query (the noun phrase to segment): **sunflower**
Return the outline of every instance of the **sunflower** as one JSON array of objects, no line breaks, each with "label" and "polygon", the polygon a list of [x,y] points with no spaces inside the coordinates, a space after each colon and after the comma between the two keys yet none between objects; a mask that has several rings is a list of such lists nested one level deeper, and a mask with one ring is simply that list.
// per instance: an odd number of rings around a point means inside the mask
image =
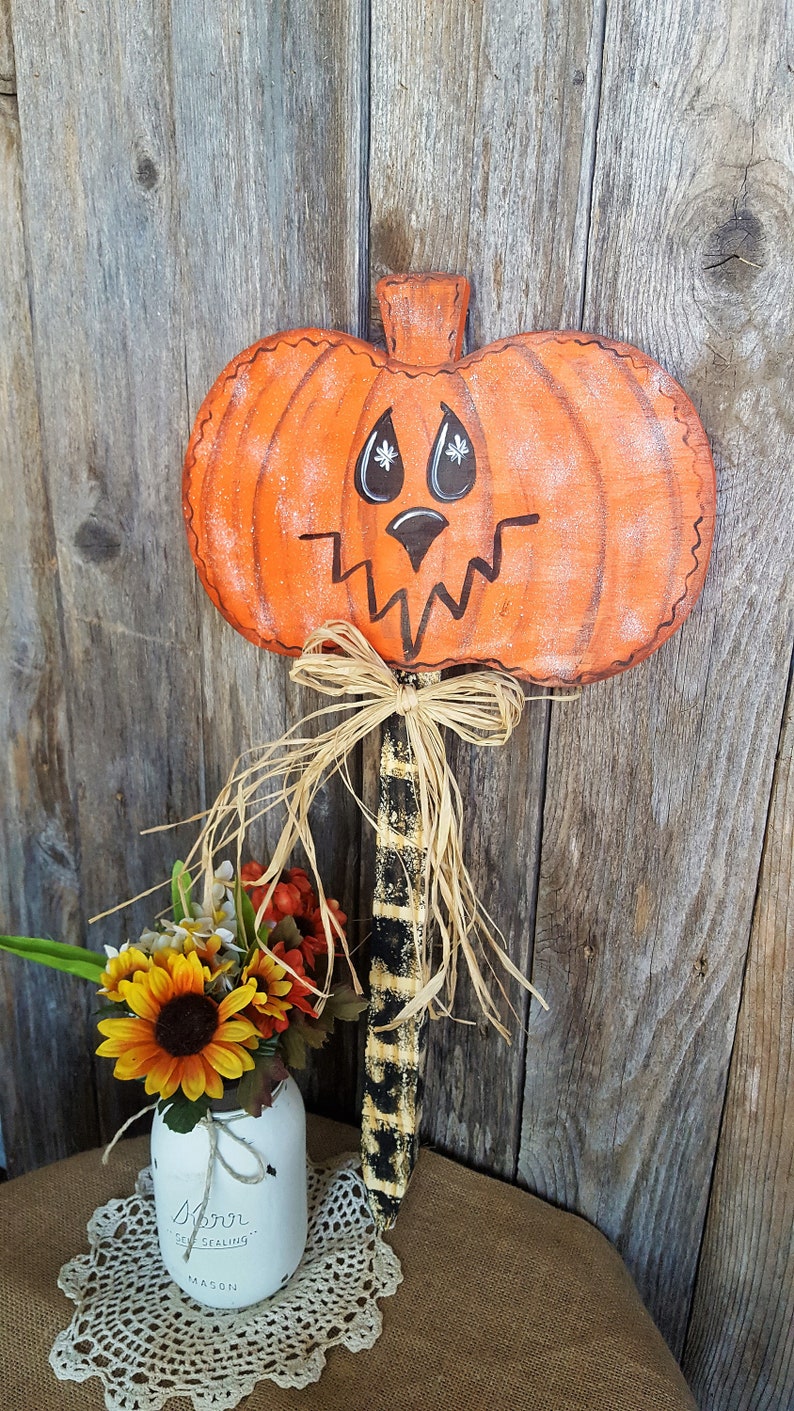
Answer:
[{"label": "sunflower", "polygon": [[102,987],[98,992],[113,1002],[120,1001],[122,997],[118,987],[120,981],[128,979],[137,972],[147,970],[149,966],[149,957],[140,949],[127,945],[118,952],[109,956],[106,968],[99,977]]},{"label": "sunflower", "polygon": [[97,1027],[106,1037],[96,1053],[118,1059],[113,1074],[123,1080],[145,1077],[146,1092],[167,1099],[181,1086],[187,1100],[194,1101],[206,1093],[211,1098],[223,1097],[223,1079],[238,1080],[243,1071],[255,1067],[249,1050],[258,1047],[258,1036],[253,1024],[243,1017],[229,1019],[250,1002],[256,988],[255,980],[234,990],[219,1003],[203,992],[211,974],[194,952],[186,956],[173,950],[157,952],[146,971],[138,970],[131,980],[119,980],[118,987],[123,1003],[133,1012],[133,1017],[102,1020]]},{"label": "sunflower", "polygon": [[[258,949],[242,973],[241,983],[246,984],[253,980],[256,985],[247,1013],[261,1036],[266,1039],[287,1029],[290,1021],[288,1011],[294,1007],[316,1018],[316,1013],[306,998],[312,987],[306,978],[302,955],[298,948],[285,952],[283,943],[278,943],[272,950]],[[297,973],[292,975],[287,966]]]}]

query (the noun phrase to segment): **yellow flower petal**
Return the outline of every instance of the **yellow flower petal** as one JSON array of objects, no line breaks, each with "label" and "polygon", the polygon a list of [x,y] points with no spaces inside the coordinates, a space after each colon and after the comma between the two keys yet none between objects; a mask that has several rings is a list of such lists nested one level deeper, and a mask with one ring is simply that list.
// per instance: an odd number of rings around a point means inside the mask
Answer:
[{"label": "yellow flower petal", "polygon": [[154,998],[161,1006],[168,1002],[173,996],[173,983],[168,972],[160,967],[153,966],[146,975],[146,984]]},{"label": "yellow flower petal", "polygon": [[212,1098],[222,1098],[224,1093],[223,1080],[204,1058],[205,1080],[205,1092]]},{"label": "yellow flower petal", "polygon": [[219,1018],[222,1023],[230,1015],[244,1008],[249,1002],[256,990],[256,980],[252,977],[246,984],[235,989],[222,1000],[219,1007]]},{"label": "yellow flower petal", "polygon": [[181,953],[170,947],[165,947],[154,952],[151,958],[153,967],[156,966],[166,969],[170,974],[173,968],[173,961]]},{"label": "yellow flower petal", "polygon": [[232,1079],[239,1078],[243,1071],[242,1057],[238,1053],[215,1042],[210,1042],[203,1051],[203,1056],[210,1065],[225,1078]]},{"label": "yellow flower petal", "polygon": [[253,1024],[248,1019],[238,1019],[228,1021],[220,1025],[213,1036],[213,1042],[240,1042],[250,1037],[256,1032]]},{"label": "yellow flower petal", "polygon": [[130,977],[137,971],[146,971],[149,966],[149,958],[139,949],[132,947],[116,956],[110,957],[106,967],[100,976],[101,988],[99,992],[114,1002],[118,1002],[121,998],[118,988],[119,981]]},{"label": "yellow flower petal", "polygon": [[175,995],[186,993],[191,993],[203,994],[205,982],[211,978],[209,970],[202,966],[197,954],[194,952],[188,955],[177,955],[173,963],[172,976]]},{"label": "yellow flower petal", "polygon": [[127,1006],[137,1015],[146,1020],[156,1022],[162,1006],[156,1001],[149,989],[147,984],[127,980],[120,982],[119,989]]},{"label": "yellow flower petal", "polygon": [[177,1062],[171,1075],[167,1081],[163,1083],[160,1092],[161,1098],[165,1100],[172,1096],[180,1086],[181,1078],[181,1068]]},{"label": "yellow flower petal", "polygon": [[205,1090],[205,1076],[204,1067],[200,1055],[190,1055],[182,1060],[182,1074],[181,1083],[183,1091],[188,1100],[194,1101],[201,1097]]},{"label": "yellow flower petal", "polygon": [[158,1050],[151,1045],[143,1049],[133,1049],[129,1050],[118,1058],[113,1075],[122,1080],[129,1080],[138,1078],[144,1075],[156,1059]]},{"label": "yellow flower petal", "polygon": [[164,1053],[160,1050],[151,1065],[146,1077],[145,1090],[150,1095],[157,1092],[163,1097],[163,1089],[168,1083],[178,1065],[178,1059]]},{"label": "yellow flower petal", "polygon": [[148,1041],[152,1041],[154,1037],[154,1028],[152,1022],[138,1018],[124,1017],[123,1018],[102,1020],[97,1025],[98,1031],[114,1042],[122,1042],[126,1045]]}]

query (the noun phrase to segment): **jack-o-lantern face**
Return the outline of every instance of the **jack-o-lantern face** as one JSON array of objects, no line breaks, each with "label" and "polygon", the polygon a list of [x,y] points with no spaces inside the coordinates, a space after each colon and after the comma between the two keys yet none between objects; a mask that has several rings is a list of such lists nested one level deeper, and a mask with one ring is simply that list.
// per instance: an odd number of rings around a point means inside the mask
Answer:
[{"label": "jack-o-lantern face", "polygon": [[679,626],[695,602],[704,578],[713,531],[714,471],[706,439],[693,407],[676,383],[638,349],[578,333],[518,334],[457,362],[469,289],[465,281],[441,275],[382,280],[379,289],[388,353],[340,333],[301,330],[264,340],[235,359],[218,379],[198,415],[186,458],[184,492],[190,546],[207,591],[231,623],[258,645],[296,655],[310,631],[329,618],[352,620],[388,663],[421,671],[463,662],[494,663],[530,680],[562,684],[606,678],[647,656]]}]

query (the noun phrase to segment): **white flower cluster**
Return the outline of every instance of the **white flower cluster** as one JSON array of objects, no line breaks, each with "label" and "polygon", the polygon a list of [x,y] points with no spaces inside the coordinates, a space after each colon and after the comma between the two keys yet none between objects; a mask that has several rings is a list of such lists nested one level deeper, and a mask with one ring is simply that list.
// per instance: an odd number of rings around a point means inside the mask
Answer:
[{"label": "white flower cluster", "polygon": [[147,954],[153,954],[159,950],[170,949],[184,952],[185,944],[189,938],[194,944],[188,948],[203,950],[208,942],[217,940],[220,944],[213,947],[219,967],[228,968],[228,962],[236,971],[245,949],[237,944],[238,926],[233,887],[234,873],[232,864],[227,861],[221,864],[215,874],[211,891],[211,916],[202,905],[194,902],[190,904],[190,920],[186,917],[179,922],[164,918],[156,923],[157,929],[145,928],[137,942],[126,941],[119,949],[105,944],[104,950],[109,958],[116,957],[133,947]]}]

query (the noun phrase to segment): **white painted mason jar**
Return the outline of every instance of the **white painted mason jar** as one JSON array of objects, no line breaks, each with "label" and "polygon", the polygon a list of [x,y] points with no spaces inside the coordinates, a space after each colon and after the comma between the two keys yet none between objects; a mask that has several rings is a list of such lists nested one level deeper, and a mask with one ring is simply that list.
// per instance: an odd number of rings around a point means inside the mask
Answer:
[{"label": "white painted mason jar", "polygon": [[[203,1204],[211,1142],[206,1125],[201,1123],[188,1133],[177,1133],[168,1128],[156,1112],[151,1135],[152,1168],[158,1236],[164,1264],[174,1282],[198,1302],[214,1308],[239,1309],[260,1301],[285,1286],[301,1260],[307,1237],[306,1127],[303,1100],[295,1081],[290,1077],[277,1088],[272,1105],[256,1119],[240,1110],[213,1112],[218,1151],[236,1174],[255,1178],[264,1169],[263,1179],[249,1183],[237,1179],[215,1158],[209,1198],[187,1261],[185,1255]],[[230,1135],[246,1141],[251,1151]]]}]

